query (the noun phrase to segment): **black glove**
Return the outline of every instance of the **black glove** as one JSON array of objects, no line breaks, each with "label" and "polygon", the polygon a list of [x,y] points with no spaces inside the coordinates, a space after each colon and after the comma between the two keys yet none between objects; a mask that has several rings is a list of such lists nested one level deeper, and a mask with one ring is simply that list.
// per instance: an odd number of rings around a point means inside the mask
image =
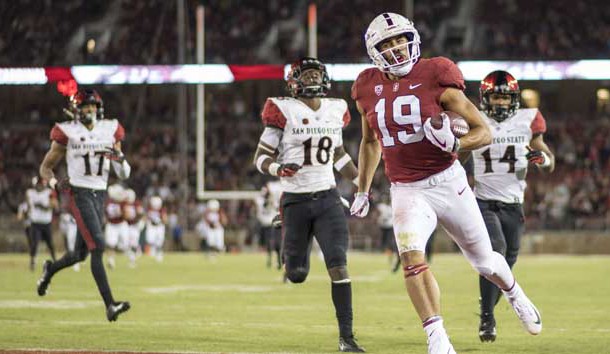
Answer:
[{"label": "black glove", "polygon": [[527,146],[528,152],[526,155],[527,160],[531,163],[534,164],[541,165],[545,163],[546,158],[542,151],[538,150],[534,150]]},{"label": "black glove", "polygon": [[277,175],[280,177],[291,177],[295,175],[301,167],[300,165],[293,163],[288,163],[286,164],[281,164],[279,168],[278,167]]},{"label": "black glove", "polygon": [[110,160],[115,161],[122,163],[125,159],[124,155],[120,150],[116,149],[113,147],[107,147],[105,153],[104,152],[104,157]]}]

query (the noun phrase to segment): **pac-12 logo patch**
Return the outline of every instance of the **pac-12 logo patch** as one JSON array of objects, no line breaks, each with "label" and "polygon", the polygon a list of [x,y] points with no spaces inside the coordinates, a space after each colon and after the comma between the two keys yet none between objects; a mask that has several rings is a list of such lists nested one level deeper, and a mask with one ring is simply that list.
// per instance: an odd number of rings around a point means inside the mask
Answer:
[{"label": "pac-12 logo patch", "polygon": [[374,89],[375,92],[377,96],[380,96],[383,90],[383,85],[376,85]]}]

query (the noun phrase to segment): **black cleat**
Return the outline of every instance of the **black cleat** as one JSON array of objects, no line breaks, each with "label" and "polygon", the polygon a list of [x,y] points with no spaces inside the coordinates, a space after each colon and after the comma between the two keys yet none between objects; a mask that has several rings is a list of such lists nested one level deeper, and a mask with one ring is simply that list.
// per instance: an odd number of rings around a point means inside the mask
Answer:
[{"label": "black cleat", "polygon": [[43,264],[43,271],[41,276],[37,283],[37,292],[39,296],[43,296],[46,295],[48,286],[50,282],[51,278],[49,272],[49,267],[52,263],[52,261],[50,260],[46,260]]},{"label": "black cleat", "polygon": [[116,321],[119,315],[120,314],[125,312],[129,310],[130,308],[130,303],[128,302],[115,302],[115,303],[108,306],[107,309],[106,313],[108,321],[113,322],[111,321]]},{"label": "black cleat", "polygon": [[365,349],[359,346],[354,337],[350,336],[351,337],[340,337],[339,340],[339,351],[344,352],[353,352],[364,353]]},{"label": "black cleat", "polygon": [[487,315],[485,314],[481,316],[481,320],[479,328],[479,337],[482,342],[494,342],[496,338],[497,334],[495,326],[496,326],[495,320],[493,315]]}]

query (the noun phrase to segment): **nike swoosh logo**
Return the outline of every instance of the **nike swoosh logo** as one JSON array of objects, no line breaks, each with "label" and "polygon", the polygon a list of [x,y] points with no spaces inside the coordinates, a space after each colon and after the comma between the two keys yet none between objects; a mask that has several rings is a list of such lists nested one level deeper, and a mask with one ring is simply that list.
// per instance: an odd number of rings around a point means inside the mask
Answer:
[{"label": "nike swoosh logo", "polygon": [[409,88],[410,89],[414,89],[422,85],[422,83],[418,83],[420,84],[411,85],[410,83]]},{"label": "nike swoosh logo", "polygon": [[441,142],[434,134],[434,133],[431,132],[432,137],[434,138],[439,145],[441,145],[442,148],[445,148],[446,146],[446,141]]},{"label": "nike swoosh logo", "polygon": [[466,188],[465,186],[461,191],[458,192],[458,195],[462,195],[463,191],[464,192]]},{"label": "nike swoosh logo", "polygon": [[534,310],[535,313],[537,318],[537,321],[533,322],[536,324],[541,324],[541,321],[540,316],[538,312],[539,311]]}]

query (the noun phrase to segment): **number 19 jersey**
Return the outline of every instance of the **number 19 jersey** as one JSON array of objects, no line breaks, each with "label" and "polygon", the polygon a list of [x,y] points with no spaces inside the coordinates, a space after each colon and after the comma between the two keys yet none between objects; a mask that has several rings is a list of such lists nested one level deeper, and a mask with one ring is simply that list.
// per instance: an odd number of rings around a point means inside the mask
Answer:
[{"label": "number 19 jersey", "polygon": [[295,98],[283,97],[279,98],[269,98],[266,102],[262,114],[262,120],[265,125],[281,129],[282,134],[278,149],[279,153],[277,163],[293,163],[303,166],[293,177],[281,177],[282,188],[285,192],[304,193],[326,190],[336,186],[333,170],[334,158],[334,150],[343,144],[342,135],[342,130],[349,122],[351,118],[346,101],[342,99],[322,98],[320,107],[314,111],[303,102]]},{"label": "number 19 jersey", "polygon": [[50,139],[66,147],[66,160],[68,176],[72,186],[97,190],[106,190],[110,163],[103,155],[108,147],[112,147],[114,143],[124,139],[124,129],[116,119],[104,119],[96,122],[92,130],[87,129],[81,122],[75,120],[58,123],[51,130]]}]

